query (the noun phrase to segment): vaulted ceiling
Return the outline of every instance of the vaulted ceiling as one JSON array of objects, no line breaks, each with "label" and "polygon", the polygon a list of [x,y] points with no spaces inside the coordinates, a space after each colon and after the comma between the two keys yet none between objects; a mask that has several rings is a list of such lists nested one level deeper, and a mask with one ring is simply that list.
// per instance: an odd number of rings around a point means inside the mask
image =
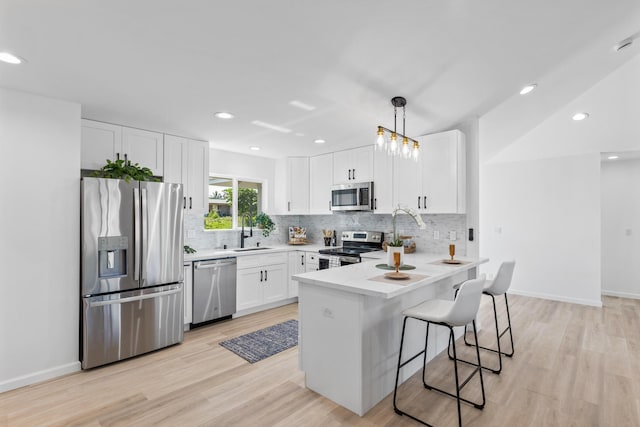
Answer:
[{"label": "vaulted ceiling", "polygon": [[[94,0],[3,0],[0,4],[0,50],[11,50],[28,61],[18,67],[0,63],[0,86],[81,103],[83,117],[207,140],[218,149],[249,153],[249,146],[261,146],[259,154],[268,157],[318,154],[374,142],[377,124],[393,128],[393,109],[389,100],[396,95],[407,97],[407,135],[414,136],[444,130],[475,117],[487,116],[484,133],[488,152],[495,154],[629,59],[631,54],[617,55],[611,47],[621,40],[637,33],[640,20],[640,2],[633,0],[600,1],[594,0],[544,0],[520,2],[509,0],[465,1],[461,0],[347,1],[288,0],[217,2],[210,1]],[[527,98],[516,95],[520,88],[530,82],[539,82],[539,88]],[[231,111],[236,117],[227,121],[212,117],[218,111]],[[309,111],[289,104],[295,100],[316,108]],[[256,121],[278,126],[280,131],[257,126]],[[321,145],[311,142],[319,137],[328,141]]]}]

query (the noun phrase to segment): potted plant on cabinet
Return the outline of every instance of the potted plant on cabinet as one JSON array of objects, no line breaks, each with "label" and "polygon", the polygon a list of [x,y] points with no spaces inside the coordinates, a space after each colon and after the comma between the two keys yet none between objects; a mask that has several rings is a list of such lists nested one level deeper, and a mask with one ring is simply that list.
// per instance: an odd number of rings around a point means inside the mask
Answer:
[{"label": "potted plant on cabinet", "polygon": [[266,213],[262,212],[256,216],[256,223],[258,228],[262,229],[262,233],[264,237],[268,237],[275,228],[275,224],[269,216]]}]

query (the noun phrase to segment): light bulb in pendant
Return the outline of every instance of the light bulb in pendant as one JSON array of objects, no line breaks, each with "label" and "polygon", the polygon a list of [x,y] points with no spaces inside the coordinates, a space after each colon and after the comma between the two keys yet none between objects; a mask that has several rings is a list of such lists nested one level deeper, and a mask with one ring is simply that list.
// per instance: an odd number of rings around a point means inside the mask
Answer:
[{"label": "light bulb in pendant", "polygon": [[409,158],[411,154],[411,150],[409,146],[409,141],[407,137],[406,136],[403,138],[402,149],[402,154],[404,158]]},{"label": "light bulb in pendant", "polygon": [[390,147],[389,147],[392,154],[394,154],[398,151],[397,135],[394,131],[391,135]]},{"label": "light bulb in pendant", "polygon": [[377,133],[376,148],[380,150],[382,150],[384,146],[385,143],[384,138],[384,132],[383,128],[379,126],[378,129]]},{"label": "light bulb in pendant", "polygon": [[412,155],[413,160],[417,161],[419,156],[419,146],[418,142],[414,142],[413,146]]}]

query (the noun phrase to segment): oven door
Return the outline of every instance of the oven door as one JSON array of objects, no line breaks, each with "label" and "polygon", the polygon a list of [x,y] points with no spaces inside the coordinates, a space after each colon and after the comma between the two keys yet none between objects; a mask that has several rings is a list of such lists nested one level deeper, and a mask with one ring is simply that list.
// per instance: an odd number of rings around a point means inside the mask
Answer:
[{"label": "oven door", "polygon": [[319,266],[319,270],[329,269],[330,267],[330,258],[327,256],[320,255],[318,256]]},{"label": "oven door", "polygon": [[361,262],[361,258],[360,257],[342,256],[340,258],[340,265],[343,266],[354,264]]}]

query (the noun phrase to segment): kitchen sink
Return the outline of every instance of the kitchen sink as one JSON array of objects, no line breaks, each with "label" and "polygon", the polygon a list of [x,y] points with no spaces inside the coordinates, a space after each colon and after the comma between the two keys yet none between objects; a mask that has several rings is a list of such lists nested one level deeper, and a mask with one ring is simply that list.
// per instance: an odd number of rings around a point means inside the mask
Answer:
[{"label": "kitchen sink", "polygon": [[245,248],[233,249],[234,252],[239,252],[252,251],[261,250],[272,249],[268,247],[251,247],[249,248]]}]

